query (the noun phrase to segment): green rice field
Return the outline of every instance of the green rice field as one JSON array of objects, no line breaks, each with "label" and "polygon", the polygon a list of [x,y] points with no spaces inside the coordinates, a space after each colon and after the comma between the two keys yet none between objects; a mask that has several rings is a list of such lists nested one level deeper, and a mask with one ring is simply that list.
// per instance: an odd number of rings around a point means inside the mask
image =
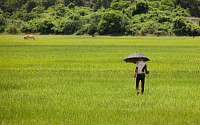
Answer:
[{"label": "green rice field", "polygon": [[[44,35],[36,35],[36,40],[24,40],[22,35],[0,35],[0,124],[5,125],[25,125],[29,124],[44,125],[114,125],[200,125],[200,37],[140,37],[122,36],[118,37],[100,36],[95,37],[85,36],[66,36]],[[123,62],[124,57],[137,52],[146,55],[151,61],[146,62],[149,72],[149,93],[148,90],[148,74],[146,78],[145,89],[144,95],[137,95],[136,92],[134,74],[136,64]]]}]

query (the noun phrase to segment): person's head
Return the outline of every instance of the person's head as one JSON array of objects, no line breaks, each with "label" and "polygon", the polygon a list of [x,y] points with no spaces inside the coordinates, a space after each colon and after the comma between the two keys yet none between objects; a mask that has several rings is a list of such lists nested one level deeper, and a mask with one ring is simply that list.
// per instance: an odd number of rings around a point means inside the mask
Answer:
[{"label": "person's head", "polygon": [[139,59],[138,61],[145,61],[143,59]]}]

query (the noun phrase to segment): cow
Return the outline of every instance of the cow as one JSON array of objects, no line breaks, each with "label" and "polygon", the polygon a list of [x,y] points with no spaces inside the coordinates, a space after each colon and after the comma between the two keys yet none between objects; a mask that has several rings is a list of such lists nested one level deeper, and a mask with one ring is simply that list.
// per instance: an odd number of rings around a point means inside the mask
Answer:
[{"label": "cow", "polygon": [[35,40],[35,37],[32,35],[28,35],[24,36],[24,39],[30,39],[28,38],[33,39]]}]

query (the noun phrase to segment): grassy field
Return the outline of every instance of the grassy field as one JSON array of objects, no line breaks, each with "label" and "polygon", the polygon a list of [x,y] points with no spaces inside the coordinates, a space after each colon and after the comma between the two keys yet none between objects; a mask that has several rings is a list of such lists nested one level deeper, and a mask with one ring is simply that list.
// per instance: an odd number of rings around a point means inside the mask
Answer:
[{"label": "grassy field", "polygon": [[[67,36],[36,36],[36,40],[24,40],[22,35],[0,35],[0,124],[56,124],[85,125],[89,124],[96,125],[146,125],[151,124],[158,125],[162,124],[181,125],[200,125],[200,37],[193,38],[191,37],[107,37]],[[136,52],[143,53],[152,60],[146,63],[150,72],[149,79],[150,88],[147,94],[147,84],[145,85],[146,89],[143,95],[136,95],[134,74],[135,64],[126,63],[122,60],[129,55]]]}]

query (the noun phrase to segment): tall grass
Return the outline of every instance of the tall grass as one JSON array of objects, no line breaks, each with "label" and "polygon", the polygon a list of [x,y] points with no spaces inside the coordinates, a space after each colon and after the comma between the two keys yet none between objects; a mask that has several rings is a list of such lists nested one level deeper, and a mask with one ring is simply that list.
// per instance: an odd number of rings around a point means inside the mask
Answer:
[{"label": "tall grass", "polygon": [[[132,124],[142,124],[200,124],[199,114],[200,108],[200,90],[199,86],[200,82],[200,37],[193,38],[189,37],[184,38],[178,37],[105,37],[97,37],[93,38],[89,37],[59,36],[37,36],[36,40],[23,40],[22,36],[1,36],[0,37],[0,124],[85,124]],[[135,65],[130,63],[126,63],[122,60],[127,56],[136,52],[142,53],[149,57],[151,61],[146,63],[150,72],[149,78],[150,88],[149,93],[147,93],[147,77],[146,79],[144,95],[136,96],[134,73]]]}]

